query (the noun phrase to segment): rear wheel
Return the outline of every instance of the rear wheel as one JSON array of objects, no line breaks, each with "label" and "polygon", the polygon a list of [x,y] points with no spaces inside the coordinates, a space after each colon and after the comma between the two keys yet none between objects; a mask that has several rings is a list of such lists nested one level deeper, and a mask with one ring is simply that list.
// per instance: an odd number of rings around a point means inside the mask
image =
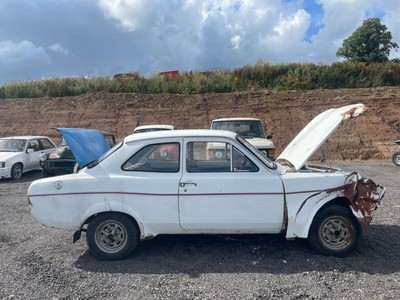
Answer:
[{"label": "rear wheel", "polygon": [[343,257],[351,253],[357,246],[362,232],[359,224],[350,210],[341,206],[329,206],[318,213],[315,217],[310,229],[308,240],[311,246],[319,252],[325,255]]},{"label": "rear wheel", "polygon": [[11,174],[10,173],[12,180],[18,180],[22,177],[23,169],[22,165],[19,163],[12,165]]},{"label": "rear wheel", "polygon": [[139,231],[135,222],[128,216],[118,213],[104,213],[106,214],[101,214],[96,217],[89,223],[86,236],[89,248],[93,254],[99,258],[107,260],[117,260],[124,259],[132,253],[139,241]]},{"label": "rear wheel", "polygon": [[395,152],[392,156],[392,160],[395,165],[400,166],[400,152]]}]

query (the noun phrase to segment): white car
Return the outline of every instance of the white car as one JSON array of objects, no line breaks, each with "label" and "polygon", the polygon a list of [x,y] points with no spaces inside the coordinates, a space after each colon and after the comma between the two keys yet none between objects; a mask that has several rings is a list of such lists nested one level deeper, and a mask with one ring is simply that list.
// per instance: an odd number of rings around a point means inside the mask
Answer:
[{"label": "white car", "polygon": [[157,131],[174,130],[174,126],[172,125],[157,124],[153,124],[151,125],[145,125],[139,126],[134,129],[133,134],[148,132]]},{"label": "white car", "polygon": [[[306,161],[318,147],[344,119],[357,116],[366,110],[361,103],[327,111],[319,115],[300,133],[275,162],[271,161],[238,134],[229,131],[211,130],[178,130],[130,135],[95,162],[82,169],[79,173],[34,181],[29,187],[28,196],[32,214],[35,220],[47,226],[75,231],[74,242],[80,238],[82,230],[86,232],[87,243],[92,253],[99,258],[113,260],[125,258],[132,253],[139,241],[155,237],[160,234],[232,234],[243,233],[284,234],[287,239],[308,238],[311,245],[324,255],[346,256],[356,247],[363,229],[367,227],[386,189],[354,172],[349,173],[338,169],[305,165]],[[224,160],[208,160],[206,150],[209,142],[225,143],[228,152]]]},{"label": "white car", "polygon": [[54,152],[56,149],[54,142],[49,137],[43,136],[16,136],[10,137],[0,138],[0,178],[11,178],[14,180],[19,180],[24,172],[35,170],[41,170],[39,158],[41,154]]},{"label": "white car", "polygon": [[[259,150],[266,156],[273,161],[275,158],[275,146],[272,140],[272,135],[266,135],[266,123],[256,118],[252,118],[236,117],[234,118],[223,118],[212,120],[210,129],[219,130],[226,130],[236,132],[250,142],[253,146]],[[218,156],[224,153],[223,145],[211,143],[208,146],[208,151],[209,157],[213,157],[218,158]]]}]

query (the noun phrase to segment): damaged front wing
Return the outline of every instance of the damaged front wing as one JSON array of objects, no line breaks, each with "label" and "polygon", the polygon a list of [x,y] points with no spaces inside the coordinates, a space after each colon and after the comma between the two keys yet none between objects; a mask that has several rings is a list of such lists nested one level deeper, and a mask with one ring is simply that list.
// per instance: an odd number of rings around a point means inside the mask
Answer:
[{"label": "damaged front wing", "polygon": [[350,201],[349,205],[354,215],[358,221],[364,228],[369,226],[373,216],[373,212],[375,211],[381,200],[384,196],[387,188],[377,184],[370,179],[366,179],[356,172],[346,175],[346,184],[338,187],[322,190],[310,196],[302,202],[296,215],[297,216],[305,204],[308,200],[318,195],[325,193],[326,196],[321,199],[323,199],[333,193],[339,193],[339,196],[344,196]]},{"label": "damaged front wing", "polygon": [[381,200],[384,196],[386,191],[386,187],[379,185],[370,179],[363,178],[360,174],[355,172],[348,175],[349,180],[350,182],[344,186],[343,194],[346,198],[350,200],[350,207],[353,213],[361,224],[361,225],[368,226],[372,219],[373,213],[376,209]]}]

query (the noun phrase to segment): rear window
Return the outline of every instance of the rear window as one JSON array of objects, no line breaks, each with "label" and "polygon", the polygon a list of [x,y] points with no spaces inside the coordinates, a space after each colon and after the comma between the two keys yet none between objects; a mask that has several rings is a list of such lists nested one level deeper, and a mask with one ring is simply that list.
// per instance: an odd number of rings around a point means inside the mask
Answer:
[{"label": "rear window", "polygon": [[137,152],[122,165],[122,170],[127,171],[154,172],[174,173],[179,172],[180,168],[180,143],[164,143],[162,144],[156,144],[148,145],[143,148]]}]

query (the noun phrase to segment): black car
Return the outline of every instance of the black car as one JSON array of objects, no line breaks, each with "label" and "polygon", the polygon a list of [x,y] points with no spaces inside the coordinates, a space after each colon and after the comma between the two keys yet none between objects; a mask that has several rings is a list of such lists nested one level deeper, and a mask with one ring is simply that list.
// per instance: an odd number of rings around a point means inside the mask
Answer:
[{"label": "black car", "polygon": [[[58,144],[56,151],[49,154],[42,154],[40,157],[40,165],[42,168],[42,176],[47,177],[59,175],[70,174],[76,172],[79,168],[77,162],[64,137],[62,135]],[[114,134],[107,133],[103,133],[104,137],[108,144],[110,148],[114,146],[116,142]]]}]

